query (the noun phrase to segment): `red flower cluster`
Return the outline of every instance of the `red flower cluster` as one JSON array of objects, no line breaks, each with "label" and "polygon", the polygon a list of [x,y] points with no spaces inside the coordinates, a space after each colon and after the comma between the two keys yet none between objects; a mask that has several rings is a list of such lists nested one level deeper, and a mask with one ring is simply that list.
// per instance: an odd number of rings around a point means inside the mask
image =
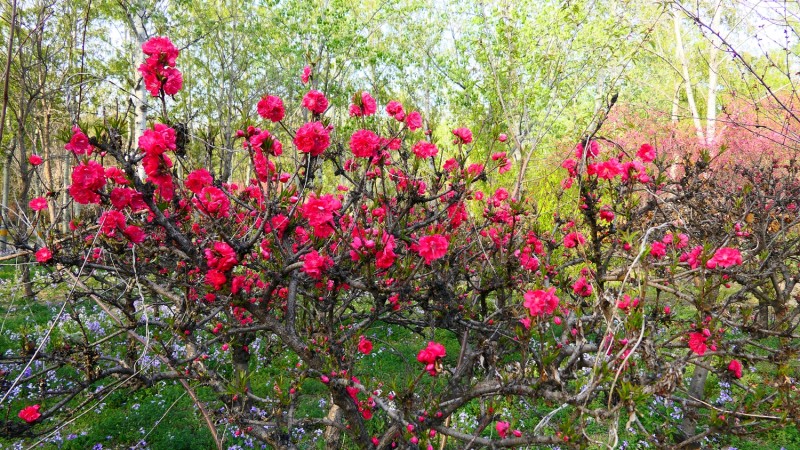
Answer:
[{"label": "red flower cluster", "polygon": [[415,155],[417,157],[422,159],[436,156],[438,153],[438,148],[432,143],[423,140],[418,142],[412,147],[412,151]]},{"label": "red flower cluster", "polygon": [[258,102],[257,107],[258,114],[263,118],[274,122],[278,122],[284,119],[285,113],[284,105],[281,99],[278,96],[266,95]]},{"label": "red flower cluster", "polygon": [[183,80],[181,72],[175,68],[176,59],[179,55],[179,51],[169,39],[165,37],[153,37],[142,45],[142,50],[148,57],[138,70],[142,74],[146,88],[154,97],[159,96],[162,92],[167,95],[176,95],[182,88]]},{"label": "red flower cluster", "polygon": [[333,225],[333,218],[334,212],[338,211],[342,206],[341,202],[332,195],[328,194],[318,197],[313,193],[311,193],[306,203],[300,209],[302,215],[314,229],[314,236],[322,238],[327,238],[334,232]]},{"label": "red flower cluster", "polygon": [[39,414],[40,407],[39,403],[35,405],[24,407],[19,413],[18,416],[27,423],[32,423],[38,420],[41,416],[40,412]]},{"label": "red flower cluster", "polygon": [[455,141],[454,139],[454,144],[470,144],[473,140],[473,136],[471,131],[467,128],[463,127],[464,128],[458,128],[451,131],[456,137]]},{"label": "red flower cluster", "polygon": [[428,343],[427,347],[419,352],[417,356],[418,361],[426,365],[425,370],[432,376],[437,376],[442,370],[440,359],[446,356],[446,348],[441,344],[432,341]]},{"label": "red flower cluster", "polygon": [[726,247],[724,247],[717,250],[712,258],[707,261],[706,266],[709,269],[714,269],[718,267],[723,268],[728,268],[737,265],[741,265],[743,261],[741,254],[738,249]]},{"label": "red flower cluster", "polygon": [[369,130],[363,129],[355,132],[351,137],[349,144],[351,150],[356,157],[369,158],[376,156],[381,144],[381,139],[377,134]]},{"label": "red flower cluster", "polygon": [[[72,130],[73,133],[69,143],[66,144],[64,148],[72,152],[77,156],[84,155],[91,155],[92,151],[92,147],[86,134],[81,131],[79,127],[75,126]],[[35,165],[34,160],[30,162]],[[37,156],[40,160],[42,159]]]},{"label": "red flower cluster", "polygon": [[330,145],[330,130],[324,126],[321,122],[311,122],[305,124],[298,129],[293,142],[299,151],[303,153],[308,153],[312,156],[318,156],[324,152]]},{"label": "red flower cluster", "polygon": [[148,176],[147,181],[151,182],[157,186],[159,195],[165,200],[170,201],[174,194],[173,180],[170,170],[172,167],[172,162],[165,154],[166,151],[176,149],[176,135],[175,130],[163,124],[156,123],[152,129],[145,130],[138,142],[139,148],[146,154],[141,162],[145,172]]},{"label": "red flower cluster", "polygon": [[556,289],[555,287],[550,287],[547,291],[543,290],[527,291],[524,295],[524,299],[523,306],[528,309],[531,316],[542,316],[546,314],[552,314],[558,306],[559,302],[559,298],[555,295]]},{"label": "red flower cluster", "polygon": [[377,111],[377,101],[367,92],[363,91],[355,94],[353,97],[353,102],[349,108],[349,113],[351,117],[373,116]]},{"label": "red flower cluster", "polygon": [[323,114],[328,107],[328,101],[324,94],[317,90],[311,90],[306,94],[302,100],[302,106],[306,108],[310,111],[315,114]]},{"label": "red flower cluster", "polygon": [[100,195],[96,192],[105,187],[106,181],[104,170],[102,165],[95,161],[88,161],[88,162],[80,164],[74,168],[71,177],[72,183],[69,189],[70,194],[77,203],[84,204],[99,204],[101,199]]},{"label": "red flower cluster", "polygon": [[430,265],[431,261],[444,257],[448,249],[449,244],[447,238],[439,233],[434,235],[431,235],[420,238],[418,243],[415,248],[417,253],[424,259],[426,264]]}]

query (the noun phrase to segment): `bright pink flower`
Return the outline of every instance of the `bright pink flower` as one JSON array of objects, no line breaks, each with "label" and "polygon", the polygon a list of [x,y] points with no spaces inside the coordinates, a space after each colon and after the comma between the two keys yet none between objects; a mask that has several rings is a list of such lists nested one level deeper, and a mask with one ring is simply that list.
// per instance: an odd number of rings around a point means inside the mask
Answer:
[{"label": "bright pink flower", "polygon": [[176,95],[182,88],[183,82],[182,73],[178,70],[174,68],[168,67],[163,70],[163,80],[162,80],[164,92],[167,95]]},{"label": "bright pink flower", "polygon": [[443,165],[443,170],[450,172],[458,168],[459,166],[458,162],[455,158],[451,158],[447,160],[446,160],[444,164]]},{"label": "bright pink flower", "polygon": [[305,66],[302,73],[301,78],[301,80],[303,84],[307,84],[312,74],[311,67],[309,66]]},{"label": "bright pink flower", "polygon": [[184,184],[185,187],[195,194],[199,194],[203,188],[211,185],[213,181],[211,174],[206,169],[202,168],[194,171],[189,174]]},{"label": "bright pink flower", "polygon": [[326,256],[321,256],[316,250],[312,250],[310,253],[306,254],[303,258],[304,265],[303,266],[302,271],[312,278],[318,280],[321,278],[323,272],[333,265],[333,260]]},{"label": "bright pink flower", "polygon": [[377,112],[377,101],[367,92],[363,91],[355,94],[353,98],[354,103],[350,105],[349,112],[351,117],[371,116]]},{"label": "bright pink flower", "polygon": [[500,135],[499,133],[497,140],[500,142],[506,142],[508,138],[509,137],[505,134],[501,133]]},{"label": "bright pink flower", "polygon": [[318,114],[324,113],[328,106],[328,101],[324,94],[317,90],[311,90],[306,94],[302,100],[302,106],[306,108],[313,113]]},{"label": "bright pink flower", "polygon": [[606,222],[611,222],[614,220],[615,216],[614,212],[612,211],[607,207],[602,207],[599,213],[599,217],[603,220],[608,221]]},{"label": "bright pink flower", "polygon": [[227,281],[227,279],[224,273],[216,269],[210,269],[206,274],[205,280],[208,285],[212,286],[214,290],[220,290]]},{"label": "bright pink flower", "polygon": [[176,149],[176,133],[174,129],[166,125],[157,122],[152,129],[146,129],[139,138],[138,143],[139,148],[145,153],[149,155],[160,155],[167,151]]},{"label": "bright pink flower", "polygon": [[649,144],[642,144],[637,153],[637,157],[639,157],[643,162],[648,163],[653,161],[656,157],[656,153],[654,148]]},{"label": "bright pink flower", "polygon": [[134,225],[128,225],[123,232],[126,237],[134,244],[138,244],[142,243],[145,239],[146,235],[143,230],[139,227]]},{"label": "bright pink flower", "polygon": [[29,203],[29,207],[34,211],[40,211],[45,209],[48,207],[48,203],[45,197],[39,197],[32,199]]},{"label": "bright pink flower", "polygon": [[422,127],[422,118],[420,113],[416,111],[413,111],[406,116],[405,120],[406,124],[410,131],[415,131]]},{"label": "bright pink flower", "polygon": [[742,257],[739,250],[734,248],[724,247],[717,250],[712,258],[707,261],[706,266],[709,269],[714,269],[718,266],[721,268],[727,268],[736,265],[742,265]]},{"label": "bright pink flower", "polygon": [[651,256],[657,259],[663,258],[666,254],[666,247],[664,243],[656,241],[652,243],[650,253]]},{"label": "bright pink flower", "polygon": [[341,202],[337,198],[330,194],[326,194],[318,197],[312,192],[304,205],[299,208],[302,215],[312,227],[316,228],[322,226],[331,226],[334,215],[342,206]]},{"label": "bright pink flower", "polygon": [[473,138],[472,131],[465,127],[452,130],[453,135],[455,135],[456,139],[453,143],[460,144],[468,144],[472,142]]},{"label": "bright pink flower", "polygon": [[[600,149],[598,143],[595,141],[590,141],[589,148],[586,152],[586,159],[592,158],[596,158],[599,154]],[[575,158],[580,160],[583,159],[584,149],[583,141],[577,144],[575,151]]]},{"label": "bright pink flower", "polygon": [[349,146],[354,156],[364,158],[370,158],[376,155],[381,143],[381,140],[379,136],[370,130],[363,129],[355,132],[351,137],[349,144]]},{"label": "bright pink flower", "polygon": [[419,239],[419,243],[416,248],[417,253],[424,259],[426,264],[430,265],[431,261],[444,257],[448,249],[449,244],[447,238],[439,233],[434,235],[424,236]]},{"label": "bright pink flower", "polygon": [[393,235],[389,234],[384,234],[382,238],[383,248],[375,253],[376,263],[376,267],[380,269],[386,269],[392,266],[397,256],[394,252],[395,246],[395,239]]},{"label": "bright pink flower", "polygon": [[283,102],[278,96],[266,95],[258,102],[257,107],[258,114],[264,119],[276,122],[283,120],[285,113]]},{"label": "bright pink flower", "polygon": [[587,281],[586,277],[582,276],[572,285],[574,293],[582,297],[588,297],[592,295],[593,289],[591,284]]},{"label": "bright pink flower", "polygon": [[183,81],[182,74],[179,70],[173,67],[165,67],[155,60],[149,59],[137,69],[142,75],[145,87],[152,96],[156,97],[160,95],[162,88],[166,95],[176,95],[182,88]]},{"label": "bright pink flower", "polygon": [[27,423],[32,423],[37,421],[41,416],[40,412],[39,414],[40,407],[39,403],[35,405],[24,407],[18,414],[18,418],[19,417]]},{"label": "bright pink flower", "polygon": [[583,245],[585,242],[585,238],[581,233],[577,232],[572,232],[564,236],[563,244],[565,248],[573,248],[579,245]]},{"label": "bright pink flower", "polygon": [[743,378],[742,377],[742,370],[743,368],[741,362],[735,359],[734,359],[729,363],[728,368],[728,370],[732,372],[737,379]]},{"label": "bright pink flower", "polygon": [[193,200],[193,204],[200,210],[212,217],[217,218],[224,218],[229,216],[230,206],[230,201],[225,193],[221,190],[213,186],[206,186],[201,191]]},{"label": "bright pink flower", "polygon": [[596,167],[596,174],[598,178],[603,179],[610,180],[620,175],[623,171],[623,167],[616,158],[612,158],[612,159],[593,166]]},{"label": "bright pink flower", "polygon": [[498,434],[501,439],[505,439],[507,434],[510,427],[510,423],[506,421],[498,421],[496,424],[496,429]]},{"label": "bright pink flower", "polygon": [[362,335],[360,338],[358,345],[358,351],[363,354],[368,356],[371,352],[373,348],[373,343]]},{"label": "bright pink flower", "polygon": [[696,269],[700,264],[700,255],[702,254],[703,248],[702,246],[696,246],[689,252],[681,254],[679,261],[688,263],[691,269]]},{"label": "bright pink flower", "polygon": [[52,253],[48,248],[44,247],[43,247],[35,253],[35,257],[38,263],[44,263],[52,259]]},{"label": "bright pink flower", "polygon": [[305,124],[298,130],[294,139],[294,143],[300,152],[304,153],[308,153],[314,156],[318,156],[324,152],[330,145],[330,139],[329,130],[320,122],[311,122]]},{"label": "bright pink flower", "polygon": [[179,55],[179,51],[171,41],[166,37],[155,36],[142,44],[142,51],[147,55],[153,57],[163,65],[174,66]]},{"label": "bright pink flower", "polygon": [[96,192],[105,186],[106,182],[103,166],[95,161],[89,161],[84,164],[80,164],[74,168],[71,175],[72,183],[69,190],[70,194],[77,203],[84,204],[94,203],[95,204],[100,203],[100,197]]},{"label": "bright pink flower", "polygon": [[42,164],[43,160],[40,156],[35,154],[31,154],[28,159],[29,163],[34,166],[38,166]]},{"label": "bright pink flower", "polygon": [[103,213],[98,220],[98,225],[100,225],[102,233],[107,236],[112,237],[116,236],[116,232],[119,231],[124,230],[126,226],[126,216],[119,211],[115,210],[111,210]]},{"label": "bright pink flower", "polygon": [[707,337],[704,333],[700,332],[694,332],[689,334],[689,338],[688,345],[691,350],[695,353],[702,356],[706,352],[707,348],[706,341],[707,341]]},{"label": "bright pink flower", "polygon": [[423,349],[418,353],[417,358],[418,361],[426,365],[425,370],[428,371],[431,376],[437,376],[441,370],[436,367],[440,359],[446,357],[446,350],[444,346],[436,342],[430,342],[428,343],[427,347]]},{"label": "bright pink flower", "polygon": [[418,142],[412,147],[412,151],[415,155],[417,157],[422,159],[436,156],[438,152],[438,148],[432,143],[423,140]]},{"label": "bright pink flower", "polygon": [[556,289],[555,287],[550,287],[547,291],[543,290],[527,291],[524,295],[524,299],[523,306],[528,309],[531,316],[542,316],[546,314],[552,314],[558,306],[559,302],[559,298],[555,295]]},{"label": "bright pink flower", "polygon": [[73,134],[68,144],[66,144],[64,148],[72,152],[76,155],[83,155],[85,154],[90,155],[92,152],[92,147],[87,136],[77,126],[72,129]]},{"label": "bright pink flower", "polygon": [[208,266],[213,269],[216,269],[222,272],[226,272],[230,270],[238,264],[236,253],[232,247],[224,242],[218,241],[213,244],[213,248],[208,248],[204,250],[204,252]]},{"label": "bright pink flower", "polygon": [[401,103],[392,99],[387,105],[385,109],[388,114],[396,119],[396,120],[401,121],[405,118],[405,113]]}]

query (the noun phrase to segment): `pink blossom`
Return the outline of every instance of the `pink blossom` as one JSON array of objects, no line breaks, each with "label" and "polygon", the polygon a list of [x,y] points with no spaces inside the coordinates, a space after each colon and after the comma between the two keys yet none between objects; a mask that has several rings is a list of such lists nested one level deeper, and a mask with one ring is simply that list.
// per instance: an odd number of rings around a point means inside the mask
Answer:
[{"label": "pink blossom", "polygon": [[688,345],[691,350],[695,353],[701,356],[706,352],[707,348],[706,341],[707,341],[707,337],[704,333],[700,332],[694,332],[689,334],[689,338]]},{"label": "pink blossom", "polygon": [[40,211],[45,209],[48,207],[48,203],[45,197],[39,197],[32,199],[29,203],[29,207],[34,211]]},{"label": "pink blossom", "polygon": [[351,137],[349,144],[351,150],[356,157],[366,158],[370,158],[376,155],[381,143],[379,136],[370,130],[363,129],[355,132]]},{"label": "pink blossom", "polygon": [[199,195],[203,188],[211,185],[213,181],[211,174],[206,169],[203,168],[195,170],[188,175],[184,186],[192,192]]},{"label": "pink blossom", "polygon": [[582,297],[588,297],[592,295],[593,289],[591,284],[587,281],[586,277],[582,276],[572,285],[574,293]]},{"label": "pink blossom", "polygon": [[257,107],[258,114],[263,118],[271,121],[272,122],[278,122],[284,119],[285,113],[284,105],[281,99],[278,96],[266,95],[258,102]]},{"label": "pink blossom", "polygon": [[412,111],[414,112],[409,113],[405,119],[406,124],[410,131],[415,131],[422,127],[422,118],[420,113],[416,111]]},{"label": "pink blossom", "polygon": [[741,362],[735,359],[733,359],[729,364],[727,368],[728,368],[728,370],[732,372],[737,379],[742,378],[742,367],[743,369]]},{"label": "pink blossom", "polygon": [[70,151],[77,155],[83,155],[85,154],[90,155],[92,152],[92,147],[87,136],[77,126],[72,129],[73,133],[69,143],[65,145],[65,149]]},{"label": "pink blossom", "polygon": [[453,142],[459,144],[470,144],[473,140],[473,136],[471,130],[465,127],[452,130],[453,135],[455,135],[457,139]]},{"label": "pink blossom", "polygon": [[427,265],[430,265],[431,261],[444,257],[448,249],[449,244],[447,238],[440,234],[431,235],[421,237],[415,251],[423,258],[424,258]]},{"label": "pink blossom", "polygon": [[428,343],[427,347],[423,349],[418,353],[417,358],[418,361],[426,365],[425,370],[432,376],[437,376],[441,369],[437,369],[437,364],[441,358],[446,357],[446,350],[444,346],[436,342],[430,342]]},{"label": "pink blossom", "polygon": [[350,105],[349,112],[351,117],[371,116],[375,114],[377,110],[377,101],[367,92],[363,91],[355,94],[353,98],[354,103]]},{"label": "pink blossom", "polygon": [[311,90],[306,94],[302,100],[302,106],[306,108],[310,111],[315,114],[320,114],[324,113],[328,106],[328,101],[324,94],[317,90]]},{"label": "pink blossom", "polygon": [[310,66],[305,66],[302,73],[301,78],[301,80],[303,84],[307,84],[312,75],[312,71]]},{"label": "pink blossom", "polygon": [[650,253],[651,256],[657,259],[663,258],[666,254],[666,247],[663,242],[656,241],[652,243]]},{"label": "pink blossom", "polygon": [[34,166],[38,166],[38,165],[42,164],[43,160],[41,156],[35,154],[31,154],[28,159],[29,163]]},{"label": "pink blossom", "polygon": [[41,416],[40,412],[39,414],[40,407],[39,403],[31,406],[28,406],[19,411],[18,416],[27,423],[33,423],[37,421]]},{"label": "pink blossom", "polygon": [[556,289],[555,287],[550,287],[547,291],[543,290],[527,291],[524,295],[523,307],[527,307],[531,316],[542,316],[545,314],[552,314],[558,306],[559,302],[559,298],[555,295]]},{"label": "pink blossom", "polygon": [[563,244],[565,248],[573,248],[579,245],[583,245],[585,243],[585,239],[583,235],[579,232],[571,232],[564,236]]},{"label": "pink blossom", "polygon": [[438,148],[432,143],[423,140],[418,142],[412,147],[412,151],[415,155],[417,157],[422,159],[436,156],[438,153]]},{"label": "pink blossom", "polygon": [[303,266],[302,271],[312,278],[318,280],[321,278],[323,272],[325,271],[333,265],[333,260],[329,257],[320,255],[316,250],[313,250],[303,257]]},{"label": "pink blossom", "polygon": [[711,259],[707,260],[706,267],[709,269],[714,269],[718,267],[722,268],[726,268],[742,264],[742,257],[738,249],[728,247],[724,247],[717,250]]},{"label": "pink blossom", "polygon": [[648,163],[653,161],[656,157],[656,153],[654,148],[649,144],[642,144],[637,153],[637,157],[641,159],[643,162]]},{"label": "pink blossom", "polygon": [[38,263],[43,263],[47,262],[52,259],[52,253],[48,248],[44,247],[43,247],[35,253],[35,257]]},{"label": "pink blossom", "polygon": [[362,335],[360,338],[358,345],[358,351],[363,354],[368,356],[371,352],[373,348],[373,343]]},{"label": "pink blossom", "polygon": [[330,145],[330,139],[329,130],[320,122],[311,122],[303,125],[297,132],[293,142],[300,152],[304,153],[308,153],[312,156],[318,156],[324,152]]},{"label": "pink blossom", "polygon": [[496,424],[496,429],[500,438],[505,439],[507,434],[510,427],[510,423],[506,421],[498,421]]}]

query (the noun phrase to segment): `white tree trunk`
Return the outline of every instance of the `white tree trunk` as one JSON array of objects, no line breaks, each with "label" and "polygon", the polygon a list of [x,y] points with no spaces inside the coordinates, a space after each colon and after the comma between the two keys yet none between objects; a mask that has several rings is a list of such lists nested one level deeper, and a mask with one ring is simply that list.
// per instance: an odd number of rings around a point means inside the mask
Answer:
[{"label": "white tree trunk", "polygon": [[674,27],[676,42],[676,56],[681,66],[681,71],[686,91],[689,108],[693,119],[698,141],[705,146],[706,142],[699,114],[693,93],[693,88],[689,72],[688,61],[686,57],[682,40],[681,27],[681,22],[679,12],[675,11],[673,16],[674,20]]},{"label": "white tree trunk", "polygon": [[[717,94],[718,72],[720,61],[718,55],[719,51],[716,40],[712,36],[710,40],[711,47],[709,53],[709,72],[707,102],[706,125],[706,141],[707,145],[712,146],[711,151],[711,157],[716,156],[716,150],[714,146],[714,142],[716,135],[716,106]],[[722,4],[721,0],[717,0],[711,27],[715,30],[719,28],[721,18]]]}]

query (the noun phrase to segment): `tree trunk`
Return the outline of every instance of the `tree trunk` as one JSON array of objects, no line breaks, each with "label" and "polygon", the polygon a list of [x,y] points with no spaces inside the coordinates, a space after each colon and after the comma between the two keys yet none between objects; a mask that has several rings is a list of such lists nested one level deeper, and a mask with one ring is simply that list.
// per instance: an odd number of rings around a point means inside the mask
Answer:
[{"label": "tree trunk", "polygon": [[[341,430],[334,426],[329,426],[325,428],[324,439],[326,443],[326,450],[337,450],[341,449],[342,443],[342,435]],[[342,411],[336,404],[332,404],[326,419],[334,423],[341,423]]]},{"label": "tree trunk", "polygon": [[693,120],[698,140],[702,144],[706,143],[698,111],[693,92],[693,88],[689,72],[688,64],[683,45],[681,31],[681,24],[679,12],[675,10],[674,17],[674,27],[676,42],[676,56],[681,66],[682,75],[686,91],[687,99],[689,107]]},{"label": "tree trunk", "polygon": [[[718,77],[719,60],[718,55],[718,48],[712,35],[710,39],[711,47],[709,53],[709,74],[708,83],[706,121],[706,142],[710,147],[711,157],[713,158],[717,153],[714,143],[716,132],[716,106],[717,94],[716,89]],[[712,21],[712,29],[718,29],[721,18],[721,13],[722,9],[721,0],[717,0],[714,15]]]}]

